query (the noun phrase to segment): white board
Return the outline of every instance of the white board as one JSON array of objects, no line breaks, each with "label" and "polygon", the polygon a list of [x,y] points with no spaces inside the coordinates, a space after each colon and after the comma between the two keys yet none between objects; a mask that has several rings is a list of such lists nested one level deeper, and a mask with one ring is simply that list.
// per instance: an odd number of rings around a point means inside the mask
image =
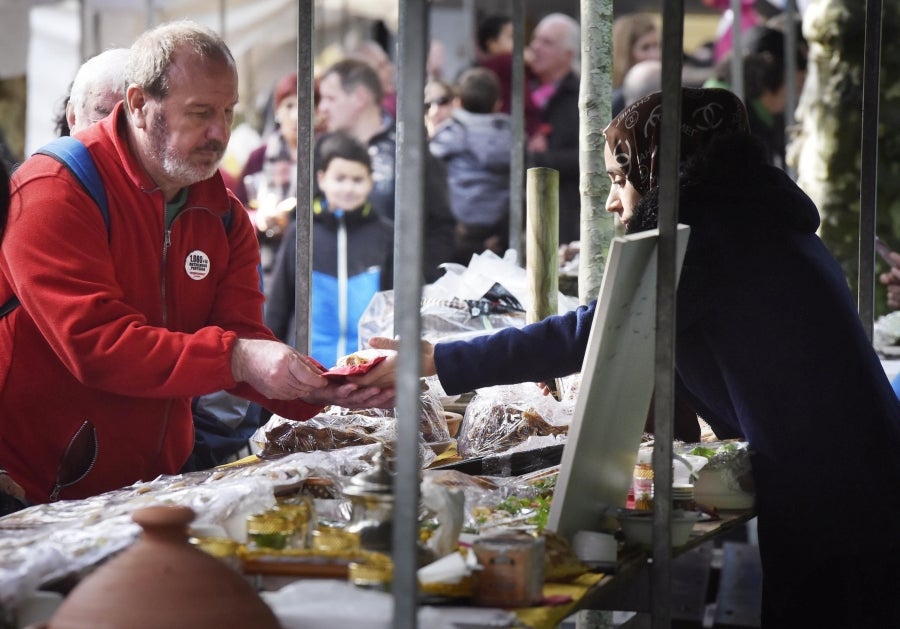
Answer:
[{"label": "white board", "polygon": [[[570,540],[578,530],[598,530],[604,513],[608,507],[624,507],[653,392],[655,356],[656,295],[658,229],[614,239],[611,244],[583,364],[580,389],[562,458],[547,527]],[[679,275],[689,234],[689,226],[678,225],[676,267]]]}]

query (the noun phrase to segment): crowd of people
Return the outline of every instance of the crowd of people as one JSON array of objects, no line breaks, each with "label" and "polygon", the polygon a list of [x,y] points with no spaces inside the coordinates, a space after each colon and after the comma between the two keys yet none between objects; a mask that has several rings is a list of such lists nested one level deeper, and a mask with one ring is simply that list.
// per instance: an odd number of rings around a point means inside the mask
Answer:
[{"label": "crowd of people", "polygon": [[[64,130],[85,147],[108,199],[102,210],[78,174],[50,154],[35,153],[0,184],[0,508],[89,496],[157,476],[214,465],[229,453],[239,426],[257,426],[263,411],[305,420],[325,406],[384,407],[394,404],[396,354],[366,375],[338,385],[321,374],[358,346],[356,324],[373,293],[392,287],[393,273],[397,131],[395,78],[387,51],[361,46],[316,76],[317,116],[309,357],[296,350],[297,75],[289,72],[272,89],[276,129],[250,157],[236,181],[225,181],[220,165],[230,138],[238,92],[238,72],[230,51],[218,34],[188,21],[150,28],[128,49],[105,52],[84,65],[70,88]],[[819,626],[893,626],[899,622],[900,502],[888,489],[900,480],[900,404],[865,336],[840,268],[816,235],[819,211],[783,170],[783,141],[759,127],[783,111],[783,30],[768,24],[748,33],[745,58],[746,104],[722,88],[684,88],[679,219],[693,228],[678,289],[676,377],[679,395],[721,435],[740,436],[751,442],[764,573],[764,626],[802,626],[818,614]],[[429,81],[424,92],[428,150],[424,158],[424,259],[419,274],[426,283],[439,278],[442,262],[464,262],[483,250],[503,251],[508,241],[511,22],[498,15],[483,22],[476,63],[452,82]],[[606,166],[612,184],[606,207],[631,234],[656,227],[659,198],[659,92],[652,87],[659,60],[659,35],[655,21],[642,14],[617,23],[622,61],[614,63],[623,101],[604,132]],[[572,17],[554,12],[535,24],[527,51],[526,105],[527,163],[559,171],[560,243],[579,239],[578,111],[580,27]],[[451,394],[497,383],[550,380],[581,368],[596,303],[563,315],[475,340],[424,346],[423,367]],[[879,517],[862,520],[834,505],[879,504]],[[628,99],[628,75],[640,67],[643,74]],[[373,338],[372,346],[391,353],[397,341]],[[814,610],[809,603],[824,595],[830,605]],[[260,255],[266,237],[272,248],[269,262]]]}]

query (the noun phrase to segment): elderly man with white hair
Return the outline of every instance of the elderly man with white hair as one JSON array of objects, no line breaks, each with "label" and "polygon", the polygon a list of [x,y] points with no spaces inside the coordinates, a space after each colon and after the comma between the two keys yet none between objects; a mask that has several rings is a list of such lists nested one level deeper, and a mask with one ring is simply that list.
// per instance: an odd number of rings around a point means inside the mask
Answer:
[{"label": "elderly man with white hair", "polygon": [[71,135],[108,116],[119,101],[123,100],[125,89],[125,66],[128,59],[129,48],[113,48],[100,53],[86,61],[79,69],[72,84],[69,100],[66,106],[66,118]]}]

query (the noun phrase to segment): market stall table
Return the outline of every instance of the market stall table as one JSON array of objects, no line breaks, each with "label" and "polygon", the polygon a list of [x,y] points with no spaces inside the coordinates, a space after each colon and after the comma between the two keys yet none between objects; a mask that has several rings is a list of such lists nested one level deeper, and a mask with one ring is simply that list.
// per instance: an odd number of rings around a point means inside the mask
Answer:
[{"label": "market stall table", "polygon": [[[554,629],[569,616],[580,610],[630,610],[634,607],[641,607],[640,611],[649,607],[645,602],[649,600],[649,552],[636,547],[626,547],[620,556],[614,571],[608,573],[590,572],[568,583],[546,583],[544,589],[544,598],[550,600],[559,596],[570,596],[572,600],[567,604],[516,609],[516,616],[525,624],[534,629]],[[680,555],[746,523],[755,515],[753,510],[721,512],[718,519],[695,523],[689,542],[681,547],[673,548],[673,556]]]}]

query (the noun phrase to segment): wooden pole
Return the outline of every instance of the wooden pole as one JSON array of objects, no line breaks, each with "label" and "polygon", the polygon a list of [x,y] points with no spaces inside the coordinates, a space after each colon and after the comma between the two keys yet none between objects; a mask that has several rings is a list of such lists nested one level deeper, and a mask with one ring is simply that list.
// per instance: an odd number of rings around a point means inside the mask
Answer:
[{"label": "wooden pole", "polygon": [[526,311],[526,323],[532,323],[557,313],[558,303],[558,265],[559,199],[559,172],[549,168],[531,168],[527,170],[526,183],[526,267],[528,291],[531,299]]}]

